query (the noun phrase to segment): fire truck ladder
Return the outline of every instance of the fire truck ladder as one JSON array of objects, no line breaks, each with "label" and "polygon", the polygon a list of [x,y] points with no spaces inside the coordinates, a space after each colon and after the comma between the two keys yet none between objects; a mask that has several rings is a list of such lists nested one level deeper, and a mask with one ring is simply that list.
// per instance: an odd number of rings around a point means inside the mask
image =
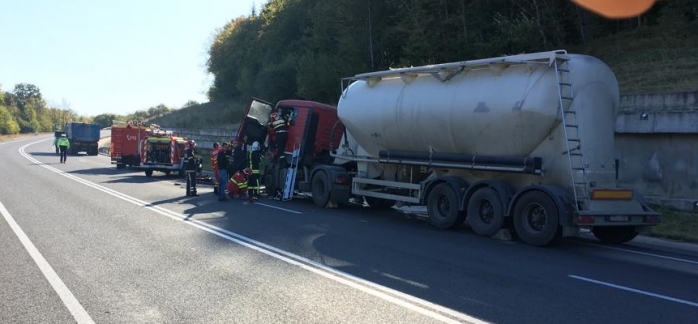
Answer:
[{"label": "fire truck ladder", "polygon": [[287,201],[292,200],[293,196],[294,188],[300,155],[300,149],[301,151],[300,143],[295,143],[293,151],[291,157],[291,161],[287,171],[282,198],[283,201]]},{"label": "fire truck ladder", "polygon": [[554,60],[554,66],[558,83],[559,101],[561,116],[561,121],[564,127],[566,150],[563,154],[567,154],[570,168],[570,174],[575,202],[575,211],[580,212],[580,204],[585,209],[589,207],[589,201],[590,197],[589,193],[586,169],[581,146],[581,139],[578,120],[578,116],[573,104],[574,96],[572,85],[572,80],[569,65],[569,58],[561,58],[559,57]]}]

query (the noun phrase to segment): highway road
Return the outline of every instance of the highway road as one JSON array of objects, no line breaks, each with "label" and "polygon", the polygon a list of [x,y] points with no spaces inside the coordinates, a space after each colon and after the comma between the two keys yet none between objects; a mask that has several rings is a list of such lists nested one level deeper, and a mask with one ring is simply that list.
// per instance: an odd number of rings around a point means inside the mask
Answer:
[{"label": "highway road", "polygon": [[446,232],[431,228],[422,218],[393,210],[379,211],[358,207],[322,209],[303,199],[286,202],[264,199],[255,204],[217,201],[210,186],[199,188],[200,197],[185,197],[181,180],[161,174],[146,178],[141,171],[117,170],[105,156],[70,156],[64,165],[53,152],[50,137],[34,137],[0,144],[1,167],[0,183],[0,323],[696,323],[698,318],[698,250],[692,245],[645,239],[623,246],[602,245],[589,236],[568,240],[552,248],[529,247],[519,242],[478,237],[466,227]]}]

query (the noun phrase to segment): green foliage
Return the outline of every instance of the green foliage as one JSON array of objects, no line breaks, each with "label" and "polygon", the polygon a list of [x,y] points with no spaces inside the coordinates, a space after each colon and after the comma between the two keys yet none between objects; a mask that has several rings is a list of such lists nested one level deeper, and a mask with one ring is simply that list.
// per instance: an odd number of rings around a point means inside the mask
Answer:
[{"label": "green foliage", "polygon": [[120,119],[114,114],[101,114],[94,117],[92,123],[96,124],[100,126],[100,128],[104,128],[112,126],[113,121]]},{"label": "green foliage", "polygon": [[23,83],[15,85],[13,92],[0,92],[0,130],[0,134],[33,133],[38,132],[49,132],[53,131],[54,127],[62,128],[63,124],[69,120],[80,120],[86,118],[78,116],[73,110],[65,110],[54,108],[49,108],[44,100],[38,87],[32,84]]},{"label": "green foliage", "polygon": [[658,213],[660,213],[662,218],[660,224],[653,228],[650,234],[651,236],[695,242],[698,242],[698,213],[694,212],[685,212],[662,206],[653,206]]},{"label": "green foliage", "polygon": [[244,109],[247,104],[247,100],[240,99],[221,100],[201,104],[173,111],[164,116],[151,119],[147,122],[158,124],[165,128],[172,127],[180,128],[203,129],[213,127],[232,127],[239,122],[243,115]]},{"label": "green foliage", "polygon": [[8,110],[5,106],[0,105],[0,134],[2,135],[15,134],[19,133],[20,128],[14,117]]}]

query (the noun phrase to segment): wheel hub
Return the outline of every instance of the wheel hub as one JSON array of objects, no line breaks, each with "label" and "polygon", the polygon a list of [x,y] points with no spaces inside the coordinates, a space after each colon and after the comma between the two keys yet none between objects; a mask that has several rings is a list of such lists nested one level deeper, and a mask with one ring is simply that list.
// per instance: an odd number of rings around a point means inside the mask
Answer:
[{"label": "wheel hub", "polygon": [[483,221],[484,223],[488,224],[492,223],[492,222],[494,218],[494,209],[492,205],[489,201],[485,200],[482,200],[478,206],[478,215],[479,219]]},{"label": "wheel hub", "polygon": [[529,229],[540,232],[544,229],[547,222],[547,214],[545,210],[541,205],[537,204],[531,204],[527,209],[526,216],[526,220],[525,224]]}]

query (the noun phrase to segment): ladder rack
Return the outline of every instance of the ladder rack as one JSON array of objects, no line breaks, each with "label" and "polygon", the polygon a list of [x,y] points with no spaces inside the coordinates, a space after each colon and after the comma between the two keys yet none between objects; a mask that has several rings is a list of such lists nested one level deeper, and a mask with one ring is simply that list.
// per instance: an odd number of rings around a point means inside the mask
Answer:
[{"label": "ladder rack", "polygon": [[571,74],[569,66],[569,59],[563,58],[559,58],[554,61],[554,65],[558,86],[558,93],[561,121],[563,126],[565,139],[565,145],[566,151],[562,154],[567,154],[569,166],[570,177],[575,201],[575,211],[580,212],[580,203],[585,209],[589,207],[589,200],[590,198],[587,177],[587,172],[582,151],[582,145],[577,112],[573,106],[574,97]]}]

